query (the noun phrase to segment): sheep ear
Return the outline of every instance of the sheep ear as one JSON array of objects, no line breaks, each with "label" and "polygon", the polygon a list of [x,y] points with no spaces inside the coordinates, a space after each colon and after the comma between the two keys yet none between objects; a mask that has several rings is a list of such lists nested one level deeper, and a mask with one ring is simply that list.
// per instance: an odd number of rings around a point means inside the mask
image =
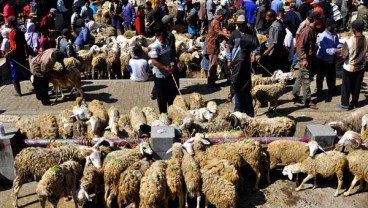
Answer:
[{"label": "sheep ear", "polygon": [[287,171],[289,180],[292,180],[293,176],[292,171],[290,169]]},{"label": "sheep ear", "polygon": [[364,120],[363,119],[361,126],[364,127],[367,125],[367,122]]},{"label": "sheep ear", "polygon": [[92,201],[92,200],[88,193],[85,191],[84,193],[86,198],[88,201]]},{"label": "sheep ear", "polygon": [[193,143],[195,138],[191,138],[187,140],[186,143]]},{"label": "sheep ear", "polygon": [[108,126],[104,129],[106,130],[110,130],[111,128],[112,127]]},{"label": "sheep ear", "polygon": [[208,140],[204,139],[201,139],[202,144],[207,145],[211,145],[211,144]]},{"label": "sheep ear", "polygon": [[166,154],[170,154],[168,153],[172,152],[173,149],[171,148],[168,150],[167,150]]},{"label": "sheep ear", "polygon": [[318,144],[318,148],[325,153],[326,153],[324,149],[320,146]]}]

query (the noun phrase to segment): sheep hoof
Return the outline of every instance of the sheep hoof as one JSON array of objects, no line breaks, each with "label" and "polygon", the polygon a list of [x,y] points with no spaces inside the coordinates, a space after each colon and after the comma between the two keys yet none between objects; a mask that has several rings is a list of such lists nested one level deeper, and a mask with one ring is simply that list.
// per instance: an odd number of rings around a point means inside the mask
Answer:
[{"label": "sheep hoof", "polygon": [[301,188],[296,188],[295,190],[297,193],[300,189]]},{"label": "sheep hoof", "polygon": [[350,195],[350,193],[346,192],[342,195],[344,195],[346,197]]},{"label": "sheep hoof", "polygon": [[338,195],[338,193],[336,193],[335,192],[334,197],[337,197]]},{"label": "sheep hoof", "polygon": [[313,190],[315,190],[317,186],[313,186],[312,189]]}]

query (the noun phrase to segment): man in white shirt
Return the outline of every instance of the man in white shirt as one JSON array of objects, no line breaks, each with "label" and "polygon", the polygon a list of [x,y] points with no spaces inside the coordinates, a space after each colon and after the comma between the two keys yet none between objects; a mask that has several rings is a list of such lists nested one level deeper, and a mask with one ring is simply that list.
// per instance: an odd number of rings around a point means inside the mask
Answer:
[{"label": "man in white shirt", "polygon": [[284,25],[286,33],[284,40],[284,46],[288,52],[287,63],[287,65],[285,67],[286,70],[290,68],[292,60],[293,60],[294,52],[294,43],[293,36],[289,28],[291,24],[289,21],[284,21]]},{"label": "man in white shirt", "polygon": [[133,49],[134,56],[133,58],[129,60],[128,70],[131,74],[130,80],[139,81],[137,82],[147,81],[149,77],[149,68],[147,60],[146,60],[140,57],[143,55],[143,51],[142,47],[137,45]]}]

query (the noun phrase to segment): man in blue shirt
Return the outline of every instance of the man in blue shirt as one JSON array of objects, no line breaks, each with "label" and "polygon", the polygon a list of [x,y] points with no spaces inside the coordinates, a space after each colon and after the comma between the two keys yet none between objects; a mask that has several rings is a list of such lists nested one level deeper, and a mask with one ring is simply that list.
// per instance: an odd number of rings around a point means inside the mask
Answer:
[{"label": "man in blue shirt", "polygon": [[247,16],[249,26],[253,29],[255,24],[255,18],[257,10],[257,6],[255,2],[257,0],[245,0],[243,5],[246,10],[246,18]]},{"label": "man in blue shirt", "polygon": [[274,12],[275,11],[276,14],[278,14],[279,9],[283,7],[283,2],[279,0],[273,0],[271,4],[271,8]]},{"label": "man in blue shirt", "polygon": [[122,10],[123,22],[125,31],[126,30],[133,30],[133,25],[135,22],[136,15],[135,12],[134,6],[127,0],[123,0]]}]

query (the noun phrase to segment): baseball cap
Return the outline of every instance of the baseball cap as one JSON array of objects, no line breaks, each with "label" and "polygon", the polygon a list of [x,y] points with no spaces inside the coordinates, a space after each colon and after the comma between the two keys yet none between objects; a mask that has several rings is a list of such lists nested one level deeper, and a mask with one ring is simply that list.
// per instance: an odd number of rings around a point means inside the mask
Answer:
[{"label": "baseball cap", "polygon": [[173,20],[173,17],[169,15],[165,15],[162,19],[162,23],[166,25],[167,24]]},{"label": "baseball cap", "polygon": [[364,30],[364,22],[361,20],[357,20],[359,19],[355,20],[352,24],[352,28],[355,29],[355,30],[360,32]]},{"label": "baseball cap", "polygon": [[58,11],[54,8],[51,8],[50,11],[50,13],[56,14],[57,12]]}]

